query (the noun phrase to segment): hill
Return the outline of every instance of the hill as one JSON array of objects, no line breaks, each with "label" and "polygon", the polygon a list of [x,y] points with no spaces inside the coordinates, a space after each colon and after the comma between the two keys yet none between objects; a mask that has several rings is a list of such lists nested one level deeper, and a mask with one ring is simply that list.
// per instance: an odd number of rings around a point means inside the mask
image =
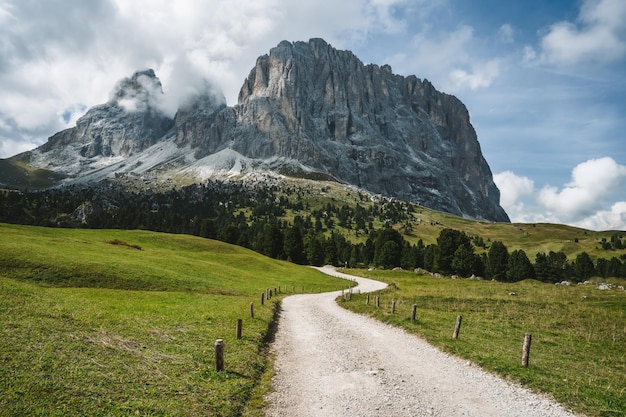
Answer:
[{"label": "hill", "polygon": [[[270,259],[245,249],[201,238],[141,231],[52,229],[48,228],[0,225],[0,378],[0,416],[136,415],[185,416],[234,416],[240,414],[267,365],[266,344],[271,336],[270,325],[274,319],[277,303],[283,295],[294,291],[330,291],[346,285],[343,281],[323,275],[312,269]],[[225,339],[226,373],[215,373],[213,363],[213,347],[216,339]],[[239,340],[234,336],[237,318],[243,318],[243,337]],[[261,305],[261,295],[268,288],[279,293]],[[250,317],[250,303],[254,303],[255,315]]]},{"label": "hill", "polygon": [[[247,175],[226,180],[180,186],[173,182],[147,187],[144,176],[122,177],[93,186],[83,187],[78,186],[24,193],[6,191],[0,194],[0,221],[4,222],[61,227],[141,229],[207,237],[249,248],[274,258],[288,260],[299,264],[374,267],[383,266],[389,268],[401,266],[405,269],[424,268],[431,271],[468,276],[472,274],[489,277],[489,253],[494,242],[503,243],[509,255],[521,250],[528,263],[547,261],[551,270],[543,272],[542,280],[556,282],[566,279],[583,280],[596,273],[600,276],[621,276],[625,274],[626,245],[622,231],[606,231],[598,232],[556,224],[516,224],[479,221],[456,216],[409,203],[372,194],[351,186],[334,182],[292,178],[274,175]],[[435,250],[442,232],[451,229],[461,232],[472,258],[462,262],[476,265],[461,271],[441,270],[437,268]],[[594,263],[585,273],[575,276],[575,263]],[[385,240],[393,239],[396,246],[388,246],[385,262],[379,257]],[[535,277],[527,275],[516,279]]]},{"label": "hill", "polygon": [[30,167],[27,162],[7,159],[0,159],[0,187],[11,189],[44,189],[52,186],[63,179],[64,175],[49,170]]}]

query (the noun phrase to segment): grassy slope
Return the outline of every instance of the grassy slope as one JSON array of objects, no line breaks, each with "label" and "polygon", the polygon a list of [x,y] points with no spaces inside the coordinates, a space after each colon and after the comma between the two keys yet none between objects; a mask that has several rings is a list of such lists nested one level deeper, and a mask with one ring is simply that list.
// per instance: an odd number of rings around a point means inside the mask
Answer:
[{"label": "grassy slope", "polygon": [[[557,286],[530,280],[514,283],[502,283],[487,281],[440,279],[407,272],[355,270],[350,273],[371,277],[391,283],[390,288],[380,293],[381,307],[376,309],[373,295],[369,305],[365,305],[365,295],[353,295],[352,300],[341,303],[347,308],[402,327],[417,334],[446,351],[468,359],[486,369],[520,382],[534,389],[552,394],[560,403],[591,416],[626,416],[626,292],[618,289],[603,291],[596,289],[594,285]],[[525,333],[532,333],[530,368],[521,367],[522,343]],[[452,338],[457,315],[464,316],[458,341]],[[410,320],[413,303],[418,306],[416,323]],[[397,301],[397,313],[392,315],[390,309],[392,299]]]},{"label": "grassy slope", "polygon": [[[134,231],[48,229],[0,224],[0,412],[0,416],[61,416],[68,415],[117,416],[128,415],[163,416],[238,415],[267,365],[264,343],[280,295],[260,306],[260,294],[267,288],[281,287],[283,294],[302,289],[333,290],[344,284],[311,269],[269,259],[247,250],[199,238]],[[226,373],[213,372],[213,345],[219,337],[226,342]],[[238,317],[244,319],[244,338],[235,340],[235,324]],[[255,319],[249,317],[250,302],[255,302]]]},{"label": "grassy slope", "polygon": [[10,159],[0,159],[0,177],[3,184],[11,188],[23,189],[27,188],[34,189],[45,188],[50,187],[63,178],[63,176],[55,172],[43,169],[35,169],[28,165],[27,161]]},{"label": "grassy slope", "polygon": [[[595,258],[609,258],[626,253],[626,249],[619,251],[603,251],[599,242],[605,237],[608,241],[615,231],[592,231],[565,225],[541,223],[533,224],[483,222],[464,218],[422,207],[415,206],[412,224],[413,230],[411,234],[405,234],[400,225],[393,226],[402,231],[404,238],[415,244],[421,238],[425,244],[435,243],[442,228],[450,228],[463,231],[469,235],[482,237],[488,247],[492,241],[502,241],[510,252],[517,249],[523,249],[534,263],[536,253],[553,251],[557,252],[562,251],[572,260],[583,251]],[[366,207],[372,202],[360,200],[358,189],[330,182],[320,184],[302,180],[290,180],[304,191],[302,201],[313,209],[319,209],[329,203],[339,207],[345,204],[352,206],[359,204]],[[353,231],[335,227],[353,241],[364,241],[368,236],[362,233],[357,237]],[[306,212],[288,212],[287,219],[296,214],[307,216]],[[377,229],[383,225],[378,220],[373,223]],[[622,230],[620,234],[626,237],[626,232]]]}]

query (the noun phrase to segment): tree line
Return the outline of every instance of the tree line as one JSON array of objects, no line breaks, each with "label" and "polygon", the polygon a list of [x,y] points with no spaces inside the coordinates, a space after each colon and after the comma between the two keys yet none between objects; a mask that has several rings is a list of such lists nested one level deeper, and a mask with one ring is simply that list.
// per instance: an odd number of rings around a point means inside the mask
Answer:
[{"label": "tree line", "polygon": [[[488,248],[483,239],[452,229],[442,229],[435,244],[424,245],[422,239],[411,245],[393,225],[399,225],[406,232],[411,230],[411,205],[388,199],[377,203],[351,205],[328,203],[313,210],[302,202],[303,189],[267,185],[263,187],[215,181],[161,192],[146,190],[135,192],[112,182],[93,187],[68,187],[37,192],[0,192],[0,222],[59,227],[139,229],[196,235],[246,247],[276,259],[317,266],[328,264],[352,267],[381,267],[389,269],[399,267],[408,270],[419,268],[444,275],[475,276],[510,282],[531,278],[546,282],[559,282],[564,280],[583,281],[593,276],[610,277],[626,277],[626,264],[623,258],[599,259],[595,262],[584,251],[571,262],[563,252],[538,253],[532,263],[523,250],[510,251],[501,241],[492,242]],[[604,249],[623,247],[621,239],[616,236],[602,242]],[[356,236],[365,238],[365,242],[355,243],[347,239],[341,229],[353,231]],[[295,214],[287,220],[287,210]],[[374,220],[383,226],[375,229]]]}]

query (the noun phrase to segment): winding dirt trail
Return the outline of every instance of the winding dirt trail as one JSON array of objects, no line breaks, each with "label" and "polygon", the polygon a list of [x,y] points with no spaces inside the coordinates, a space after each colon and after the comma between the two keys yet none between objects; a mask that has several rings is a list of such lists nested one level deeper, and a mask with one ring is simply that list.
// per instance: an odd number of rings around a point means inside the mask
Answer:
[{"label": "winding dirt trail", "polygon": [[[335,300],[342,292],[319,294],[296,295],[284,298],[278,330],[272,349],[276,357],[273,384],[275,391],[267,397],[269,407],[265,415],[276,417],[310,417],[429,416],[454,417],[458,416],[495,417],[574,417],[554,402],[485,372],[469,363],[443,353],[420,339],[370,318],[352,313],[338,306]],[[323,272],[357,281],[361,292],[374,291],[385,287],[384,283],[338,273],[333,268],[319,268]]]}]

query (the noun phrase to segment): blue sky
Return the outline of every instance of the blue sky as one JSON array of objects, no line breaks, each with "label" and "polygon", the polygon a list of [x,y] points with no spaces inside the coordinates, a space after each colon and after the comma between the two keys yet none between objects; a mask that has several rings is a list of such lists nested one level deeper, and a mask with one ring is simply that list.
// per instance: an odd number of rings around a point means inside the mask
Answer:
[{"label": "blue sky", "polygon": [[390,64],[395,73],[429,79],[439,90],[458,96],[467,106],[485,156],[502,193],[502,204],[513,221],[566,223],[593,229],[626,229],[626,0],[519,1],[465,0],[223,0],[0,0],[0,157],[7,157],[44,143],[50,135],[73,124],[91,106],[105,102],[116,81],[140,69],[153,68],[161,79],[169,104],[167,111],[174,112],[178,103],[208,80],[222,89],[229,105],[235,104],[238,91],[257,58],[284,39],[293,41],[321,37],[340,49],[350,49],[366,63]]}]

